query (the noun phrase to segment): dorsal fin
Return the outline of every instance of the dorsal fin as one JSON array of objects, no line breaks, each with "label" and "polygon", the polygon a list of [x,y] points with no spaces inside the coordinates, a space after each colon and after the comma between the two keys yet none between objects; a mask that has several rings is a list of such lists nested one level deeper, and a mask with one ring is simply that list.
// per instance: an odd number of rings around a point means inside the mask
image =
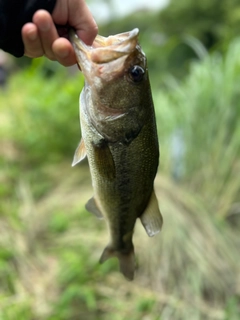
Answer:
[{"label": "dorsal fin", "polygon": [[86,157],[86,152],[85,145],[83,140],[82,138],[75,152],[72,164],[72,166],[74,166],[81,161]]},{"label": "dorsal fin", "polygon": [[148,205],[145,210],[143,214],[140,217],[142,224],[144,227],[149,237],[150,236],[151,237],[158,233],[161,229],[163,223],[163,219],[161,213],[159,209],[158,202],[155,193],[153,189]]}]

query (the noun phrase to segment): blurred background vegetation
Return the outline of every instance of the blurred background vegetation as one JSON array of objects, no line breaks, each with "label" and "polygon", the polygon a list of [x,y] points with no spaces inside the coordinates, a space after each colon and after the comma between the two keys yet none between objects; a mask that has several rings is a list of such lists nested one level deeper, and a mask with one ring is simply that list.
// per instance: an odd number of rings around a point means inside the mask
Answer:
[{"label": "blurred background vegetation", "polygon": [[[100,266],[97,261],[108,240],[105,224],[97,220],[84,210],[84,204],[92,195],[91,182],[86,162],[71,169],[71,160],[80,138],[78,114],[78,99],[84,80],[81,74],[72,68],[66,69],[56,63],[41,59],[29,60],[23,59],[11,61],[9,81],[0,89],[0,309],[0,320],[73,320],[78,319],[121,320],[125,319],[140,320],[240,320],[240,121],[240,3],[234,0],[171,1],[164,9],[151,11],[146,9],[136,10],[128,16],[117,18],[117,9],[113,19],[105,21],[96,13],[95,18],[100,21],[100,34],[107,35],[123,32],[138,26],[140,30],[140,42],[148,58],[161,150],[161,164],[156,181],[156,191],[164,218],[164,226],[161,234],[152,239],[148,238],[141,226],[137,223],[134,238],[135,249],[139,265],[134,282],[127,282],[118,271],[118,263],[113,259]],[[108,0],[105,5],[113,11],[117,3]],[[88,3],[94,5],[93,0]]]}]

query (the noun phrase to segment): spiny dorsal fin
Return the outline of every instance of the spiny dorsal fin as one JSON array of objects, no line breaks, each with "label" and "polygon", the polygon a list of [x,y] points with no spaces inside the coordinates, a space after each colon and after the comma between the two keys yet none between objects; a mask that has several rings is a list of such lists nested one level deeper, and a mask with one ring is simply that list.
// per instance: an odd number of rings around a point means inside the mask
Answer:
[{"label": "spiny dorsal fin", "polygon": [[81,161],[86,157],[86,152],[85,145],[83,140],[82,138],[75,152],[74,157],[72,164],[72,166],[74,166]]},{"label": "spiny dorsal fin", "polygon": [[99,219],[103,219],[103,216],[100,210],[97,205],[95,200],[93,196],[86,204],[85,206],[88,211],[92,213]]},{"label": "spiny dorsal fin", "polygon": [[149,237],[150,236],[151,237],[158,233],[161,229],[163,223],[163,219],[160,211],[158,205],[158,203],[154,190],[153,191],[149,201],[148,205],[144,212],[140,217],[142,224],[144,227]]}]

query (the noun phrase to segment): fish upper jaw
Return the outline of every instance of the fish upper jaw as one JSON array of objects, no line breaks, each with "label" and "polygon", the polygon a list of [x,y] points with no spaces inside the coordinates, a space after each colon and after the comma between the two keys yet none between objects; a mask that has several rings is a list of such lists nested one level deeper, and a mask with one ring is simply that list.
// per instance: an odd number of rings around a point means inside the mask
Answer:
[{"label": "fish upper jaw", "polygon": [[[109,81],[111,80],[123,71],[125,61],[131,53],[133,53],[137,45],[138,39],[139,30],[136,28],[131,31],[119,34],[113,36],[105,37],[97,35],[91,47],[87,45],[75,34],[73,30],[70,31],[70,39],[74,47],[79,67],[82,71],[86,79],[89,84],[93,84],[93,80],[98,85],[100,84],[99,80],[104,80]],[[96,77],[101,79],[96,81]]]}]

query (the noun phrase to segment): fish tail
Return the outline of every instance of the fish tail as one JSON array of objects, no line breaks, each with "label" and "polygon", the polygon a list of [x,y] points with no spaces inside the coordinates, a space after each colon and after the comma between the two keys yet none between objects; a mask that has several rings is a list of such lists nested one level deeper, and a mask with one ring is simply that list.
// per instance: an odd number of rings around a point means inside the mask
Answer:
[{"label": "fish tail", "polygon": [[129,280],[133,280],[134,278],[134,273],[136,266],[134,251],[134,250],[133,246],[132,249],[126,253],[124,252],[117,251],[108,246],[104,249],[100,259],[100,263],[104,263],[107,260],[113,257],[117,257],[119,261],[120,270],[123,275]]}]

